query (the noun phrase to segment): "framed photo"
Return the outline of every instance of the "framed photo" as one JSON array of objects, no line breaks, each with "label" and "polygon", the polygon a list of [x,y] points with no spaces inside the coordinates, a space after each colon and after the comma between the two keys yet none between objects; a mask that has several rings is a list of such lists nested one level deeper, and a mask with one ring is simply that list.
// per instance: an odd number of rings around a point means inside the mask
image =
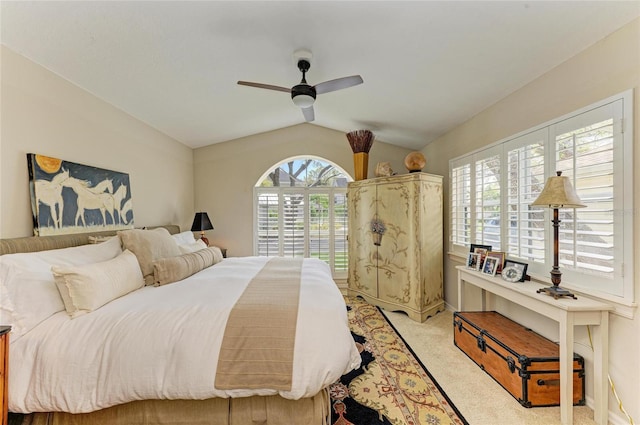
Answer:
[{"label": "framed photo", "polygon": [[480,254],[479,265],[479,269],[477,270],[482,270],[482,268],[487,253],[492,250],[492,246],[490,245],[471,244],[470,247],[470,252]]},{"label": "framed photo", "polygon": [[493,249],[491,245],[471,244],[470,247],[470,252],[477,253],[483,253],[485,254]]},{"label": "framed photo", "polygon": [[503,268],[502,275],[502,279],[508,282],[519,282],[522,275],[522,270],[520,270],[513,266],[508,266]]},{"label": "framed photo", "polygon": [[480,263],[481,255],[478,253],[469,252],[467,260],[467,264],[466,265],[468,269],[470,269],[478,271],[480,270]]},{"label": "framed photo", "polygon": [[492,275],[490,276],[495,276],[497,268],[497,264],[498,260],[496,257],[486,257],[482,268],[482,273],[485,274]]},{"label": "framed photo", "polygon": [[506,269],[507,267],[515,269],[518,273],[519,274],[518,279],[513,281],[525,282],[523,281],[525,281],[528,264],[508,259],[506,259],[504,263],[504,268],[502,269]]},{"label": "framed photo", "polygon": [[494,251],[490,251],[487,253],[487,257],[495,257],[498,259],[496,271],[496,274],[501,274],[506,255],[505,252]]}]

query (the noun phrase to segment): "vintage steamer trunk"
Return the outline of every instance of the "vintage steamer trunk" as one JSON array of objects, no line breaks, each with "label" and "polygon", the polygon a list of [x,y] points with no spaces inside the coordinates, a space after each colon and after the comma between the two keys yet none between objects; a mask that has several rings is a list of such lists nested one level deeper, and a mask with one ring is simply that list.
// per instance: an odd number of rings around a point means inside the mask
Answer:
[{"label": "vintage steamer trunk", "polygon": [[[559,348],[557,344],[518,324],[496,312],[455,312],[453,321],[454,329],[454,344],[459,348],[513,396],[525,407],[558,406],[560,402],[559,371]],[[573,405],[585,405],[584,372],[584,358],[574,353],[573,372]]]}]

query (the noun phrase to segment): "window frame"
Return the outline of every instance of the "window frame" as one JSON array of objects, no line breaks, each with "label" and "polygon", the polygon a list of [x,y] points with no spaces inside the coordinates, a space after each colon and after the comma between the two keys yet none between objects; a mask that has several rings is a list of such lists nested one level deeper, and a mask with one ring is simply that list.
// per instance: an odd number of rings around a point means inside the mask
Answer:
[{"label": "window frame", "polygon": [[[582,277],[590,277],[588,273],[576,272],[561,268],[563,275],[562,286],[591,296],[631,307],[635,307],[633,249],[633,104],[633,90],[628,90],[567,114],[453,159],[449,160],[450,191],[454,193],[453,170],[467,163],[471,165],[471,210],[472,224],[470,234],[470,243],[476,243],[474,223],[475,212],[475,158],[490,150],[501,149],[501,194],[502,198],[500,228],[501,246],[506,249],[508,245],[508,235],[509,205],[507,201],[508,190],[507,183],[508,152],[520,146],[526,145],[533,135],[545,133],[544,158],[545,179],[555,173],[556,135],[561,134],[567,122],[573,122],[573,129],[581,119],[588,119],[593,112],[611,106],[620,110],[614,113],[613,127],[614,149],[613,163],[616,170],[614,174],[614,219],[615,250],[621,250],[623,254],[616,254],[614,279],[622,279],[621,286],[616,293],[610,293],[592,285],[584,284]],[[553,241],[550,209],[544,208],[545,262],[539,264],[524,260],[529,263],[529,273],[535,279],[548,283],[552,260]],[[468,246],[457,244],[453,234],[454,228],[450,225],[449,232],[450,252],[457,256],[467,256]],[[453,195],[450,200],[450,209],[449,220],[453,219]],[[628,317],[633,314],[627,310],[622,314]],[[519,257],[507,254],[511,258],[518,259]]]},{"label": "window frame", "polygon": [[[335,249],[336,239],[335,225],[336,221],[335,208],[336,195],[343,195],[346,203],[347,187],[323,186],[312,187],[302,186],[291,187],[287,186],[265,187],[259,186],[267,178],[270,172],[288,162],[296,160],[303,160],[310,159],[323,162],[332,166],[347,178],[347,182],[353,181],[352,176],[341,167],[328,159],[312,155],[296,155],[282,160],[268,168],[258,180],[253,188],[253,255],[259,255],[259,231],[258,227],[259,195],[266,192],[278,194],[278,232],[282,232],[285,228],[282,224],[284,219],[284,206],[282,202],[283,197],[288,194],[301,194],[304,198],[304,207],[303,212],[304,228],[303,241],[304,239],[303,258],[310,258],[310,249],[309,245],[310,229],[309,199],[314,194],[327,195],[329,200],[329,215],[330,225],[328,245],[329,258],[328,263],[334,279],[346,279],[348,270],[336,270],[336,253]],[[278,257],[285,255],[282,233],[279,233]],[[345,254],[349,254],[345,237]],[[347,203],[345,214],[349,211]]]}]

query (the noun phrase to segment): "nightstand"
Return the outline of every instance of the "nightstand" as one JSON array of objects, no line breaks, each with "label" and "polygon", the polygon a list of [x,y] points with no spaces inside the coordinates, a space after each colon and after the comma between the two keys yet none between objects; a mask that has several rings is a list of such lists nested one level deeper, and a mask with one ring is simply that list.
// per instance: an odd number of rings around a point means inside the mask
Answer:
[{"label": "nightstand", "polygon": [[1,406],[0,415],[0,423],[3,425],[7,425],[8,421],[8,372],[9,350],[9,333],[12,327],[8,326],[0,326],[0,402]]}]

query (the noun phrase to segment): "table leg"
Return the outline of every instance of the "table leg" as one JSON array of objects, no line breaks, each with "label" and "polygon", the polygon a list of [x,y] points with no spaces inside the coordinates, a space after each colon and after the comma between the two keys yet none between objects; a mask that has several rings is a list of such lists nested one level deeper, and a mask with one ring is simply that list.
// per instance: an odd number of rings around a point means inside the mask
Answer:
[{"label": "table leg", "polygon": [[463,311],[464,303],[464,281],[462,280],[460,272],[458,270],[458,311]]},{"label": "table leg", "polygon": [[487,311],[487,291],[484,289],[482,289],[481,292],[481,311]]},{"label": "table leg", "polygon": [[568,311],[561,315],[559,322],[560,368],[560,403],[561,423],[564,425],[569,425],[573,424],[573,353],[574,331],[574,321],[573,314]]},{"label": "table leg", "polygon": [[603,425],[607,425],[608,421],[608,366],[609,362],[608,353],[608,312],[604,310],[601,314],[601,320],[599,326],[595,326],[593,335],[594,353],[594,421],[598,424]]}]

